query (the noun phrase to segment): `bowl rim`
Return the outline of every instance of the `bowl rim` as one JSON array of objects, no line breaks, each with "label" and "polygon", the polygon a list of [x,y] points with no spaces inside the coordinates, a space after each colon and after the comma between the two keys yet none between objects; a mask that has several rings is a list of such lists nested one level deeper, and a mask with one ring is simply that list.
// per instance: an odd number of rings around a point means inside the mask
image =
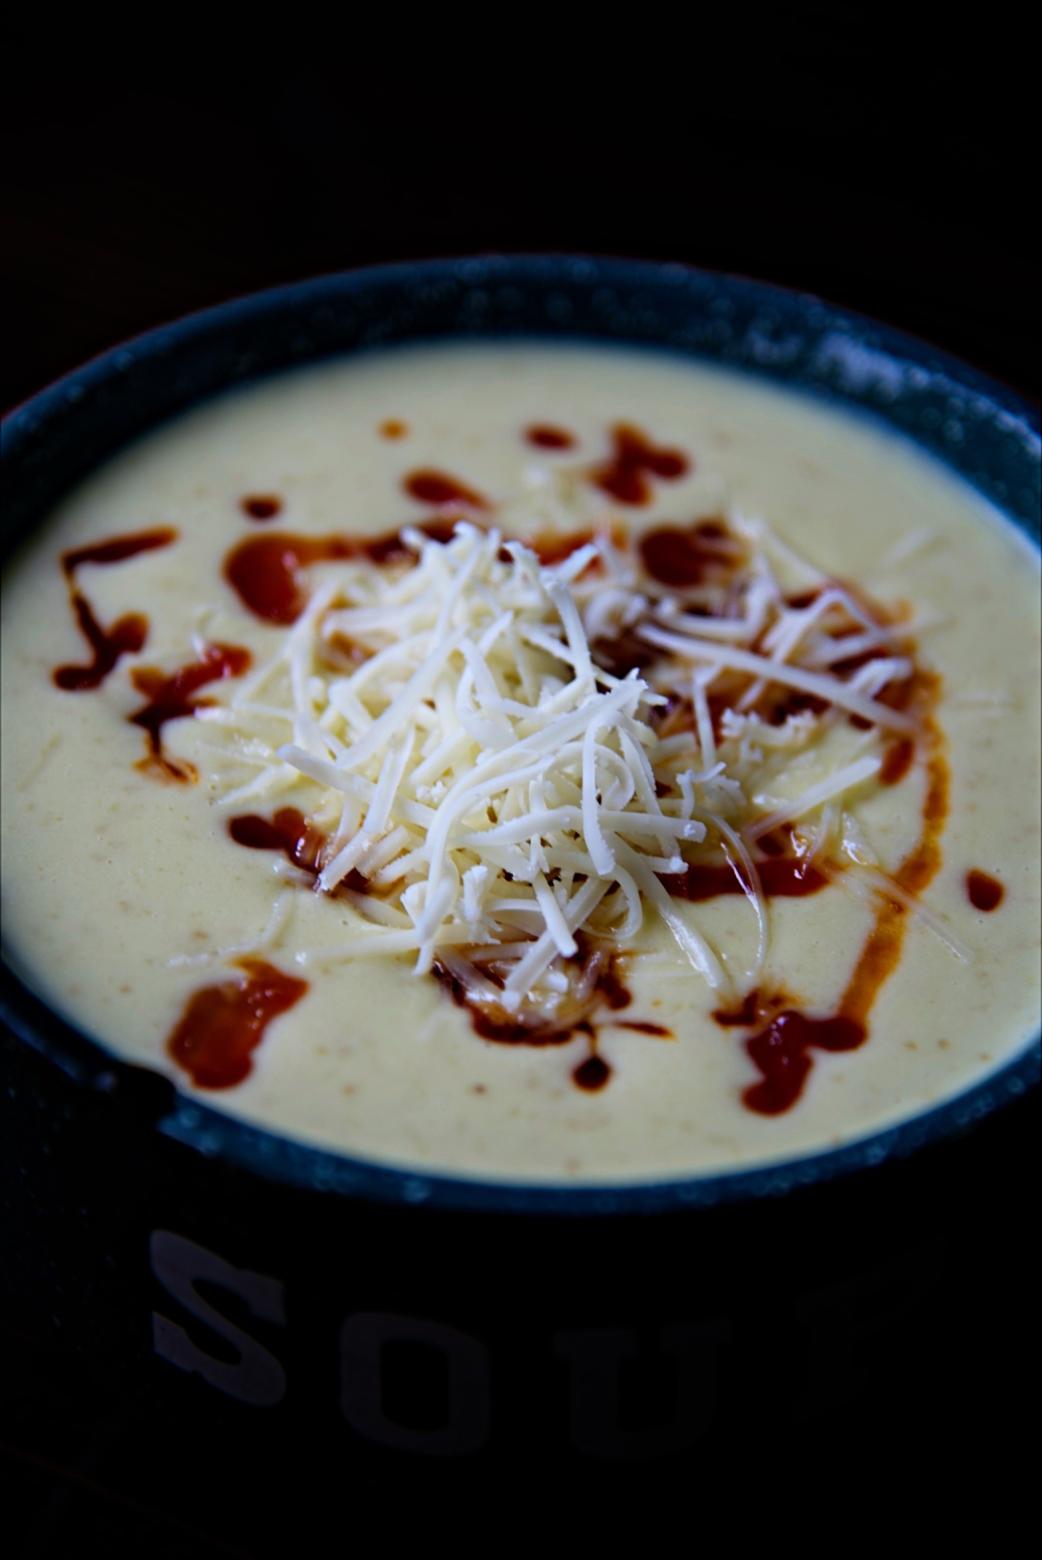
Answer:
[{"label": "bowl rim", "polygon": [[[933,1106],[833,1148],[746,1167],[621,1181],[558,1183],[451,1174],[361,1157],[312,1144],[221,1112],[195,1095],[187,1095],[167,1076],[124,1059],[71,1024],[24,983],[4,954],[0,1018],[18,1038],[51,1060],[76,1082],[128,1102],[162,1137],[279,1183],[373,1202],[497,1213],[586,1215],[664,1212],[775,1197],[907,1157],[923,1147],[958,1136],[1038,1086],[1042,1034],[986,1076]],[[793,308],[823,310],[836,325],[871,334],[877,351],[950,374],[952,381],[1014,419],[1038,443],[1039,413],[1022,393],[912,333],[792,287],[682,263],[561,251],[401,260],[318,276],[236,296],[140,332],[105,350],[37,391],[5,414],[0,430],[5,456],[89,389],[119,376],[128,351],[160,357],[169,344],[190,345],[218,326],[304,305],[329,292],[360,293],[379,285],[451,278],[464,284],[500,273],[528,272],[529,286],[577,265],[597,269],[600,280],[657,285],[686,280],[707,283],[767,305],[783,296]],[[887,418],[887,410],[812,384],[789,384],[766,363],[723,363],[719,365],[882,421],[972,486],[974,479],[939,451]],[[637,349],[720,363],[711,353],[676,342],[631,341]],[[625,338],[547,329],[526,333],[533,338],[626,344]],[[1040,538],[1030,522],[983,494],[1038,551]],[[502,339],[507,333],[491,329],[474,336],[448,332],[419,341]],[[182,411],[219,391],[188,397]]]},{"label": "bowl rim", "polygon": [[[650,280],[699,279],[767,300],[777,295],[808,307],[822,308],[837,320],[880,334],[893,347],[901,349],[909,360],[951,369],[967,387],[979,390],[1023,422],[1037,440],[1042,436],[1042,407],[1023,390],[992,372],[987,372],[914,331],[836,301],[823,294],[741,272],[701,266],[692,263],[594,251],[538,249],[388,260],[347,269],[324,271],[256,290],[233,292],[220,301],[174,315],[122,337],[31,392],[0,413],[0,433],[16,440],[22,433],[24,419],[50,411],[51,395],[65,395],[70,388],[106,376],[129,349],[152,347],[182,333],[201,334],[216,323],[303,301],[330,288],[357,292],[378,283],[412,280],[419,275],[460,280],[462,268],[507,269],[588,265],[602,269],[611,278],[641,272]],[[694,357],[707,356],[694,349],[642,342],[645,349]],[[772,377],[763,365],[735,370]],[[815,395],[814,387],[802,387],[797,393]]]}]

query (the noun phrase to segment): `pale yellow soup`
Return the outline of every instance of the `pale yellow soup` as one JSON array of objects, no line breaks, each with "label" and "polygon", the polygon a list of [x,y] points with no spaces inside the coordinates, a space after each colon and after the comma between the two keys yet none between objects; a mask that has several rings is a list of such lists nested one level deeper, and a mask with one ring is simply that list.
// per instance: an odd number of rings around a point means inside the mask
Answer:
[{"label": "pale yellow soup", "polygon": [[[143,733],[124,718],[142,702],[128,679],[133,665],[184,665],[204,607],[207,636],[268,655],[282,632],[251,616],[221,576],[225,553],[253,529],[239,506],[243,495],[277,493],[285,505],[275,525],[299,533],[380,532],[429,514],[401,486],[409,470],[436,466],[498,500],[534,490],[550,470],[604,458],[612,424],[628,420],[693,458],[682,480],[657,483],[650,506],[625,512],[589,484],[577,500],[586,524],[619,515],[634,527],[737,509],[760,517],[825,572],[859,583],[883,603],[910,602],[921,624],[920,657],[944,678],[939,716],[953,778],[941,869],[924,893],[925,906],[973,957],[960,961],[920,918],[910,921],[900,964],[874,1004],[867,1044],[846,1054],[817,1054],[804,1094],[788,1113],[766,1118],[745,1108],[742,1090],[757,1077],[740,1031],[713,1022],[714,997],[651,915],[629,965],[630,1017],[669,1027],[672,1040],[604,1025],[597,1046],[613,1070],[609,1088],[583,1094],[571,1080],[588,1042],[541,1048],[487,1042],[432,978],[412,976],[410,956],[375,957],[307,970],[307,997],[269,1026],[244,1083],[198,1094],[216,1109],[311,1143],[386,1163],[479,1177],[567,1183],[631,1181],[769,1163],[850,1142],[956,1095],[1022,1051],[1036,1031],[1039,1002],[1039,572],[1036,552],[983,498],[906,443],[871,424],[759,382],[664,355],[594,348],[494,344],[417,347],[311,367],[209,403],[134,444],[71,494],[16,558],[3,586],[4,932],[18,970],[63,1015],[118,1054],[171,1075],[186,1093],[196,1093],[164,1048],[194,990],[229,975],[227,964],[184,961],[259,938],[278,887],[269,855],[236,846],[208,774],[205,724],[188,719],[168,728],[168,747],[198,764],[198,785],[165,785],[136,769]],[[873,922],[870,907],[834,886],[812,897],[772,901],[769,976],[815,1012],[834,1008]],[[178,528],[178,544],[111,567],[82,567],[78,579],[103,624],[139,610],[150,618],[149,642],[92,693],[62,693],[51,679],[55,665],[86,660],[58,560],[65,549],[158,525]],[[858,819],[883,865],[895,867],[920,833],[923,776],[919,773],[858,803]],[[264,955],[290,973],[297,953],[356,935],[351,906],[301,891],[280,946]],[[755,936],[745,902],[730,897],[680,906],[712,943],[740,962]],[[998,877],[1006,896],[991,915],[973,909],[964,886],[970,868]],[[576,449],[552,454],[523,440],[530,423],[560,424],[577,435]],[[404,438],[381,437],[387,418],[406,424]]]}]

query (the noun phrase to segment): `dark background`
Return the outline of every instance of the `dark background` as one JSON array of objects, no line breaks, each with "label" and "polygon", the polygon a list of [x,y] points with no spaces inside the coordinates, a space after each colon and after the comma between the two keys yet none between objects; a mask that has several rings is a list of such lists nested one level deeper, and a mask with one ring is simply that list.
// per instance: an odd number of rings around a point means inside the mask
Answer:
[{"label": "dark background", "polygon": [[[6,408],[124,336],[244,291],[379,260],[491,251],[577,250],[664,258],[753,275],[819,294],[931,339],[1038,400],[1041,390],[1030,51],[1008,8],[915,32],[907,13],[860,6],[744,9],[730,22],[698,9],[588,12],[584,37],[568,39],[562,15],[484,10],[449,35],[439,13],[428,32],[403,8],[380,39],[351,13],[336,31],[301,11],[222,33],[210,18],[144,13],[117,34],[86,20],[19,21],[7,30],[3,63],[4,321],[0,399]],[[964,1168],[944,1236],[956,1251],[965,1228],[967,1285],[936,1292],[937,1333],[899,1345],[929,1362],[922,1420],[906,1430],[902,1450],[910,1468],[939,1440],[949,1459],[945,1501],[960,1452],[976,1467],[964,1486],[994,1490],[980,1459],[989,1445],[1009,1458],[1029,1384],[1020,1346],[1039,1294],[1022,1241],[1038,1107],[1025,1107],[994,1127],[984,1179]],[[66,1354],[52,1355],[34,1316],[8,1335],[23,1395],[9,1466],[28,1514],[29,1554],[67,1553],[73,1531],[105,1532],[100,1552],[117,1553],[124,1519],[163,1554],[161,1500],[125,1475],[133,1445],[149,1446],[140,1384],[98,1387],[97,1353],[76,1354],[92,1383],[76,1396]],[[853,1458],[874,1503],[904,1411],[881,1400]],[[6,1047],[11,1100],[35,1099],[40,1121],[79,1121],[79,1106]],[[97,1141],[90,1121],[55,1133],[51,1186],[60,1208],[71,1166]],[[794,1440],[812,1483],[827,1443],[843,1458],[854,1424],[842,1418]],[[93,1166],[100,1228],[122,1196],[115,1152]],[[18,1182],[10,1207],[44,1232],[44,1193]],[[209,1553],[203,1518],[184,1509],[179,1553]],[[781,1445],[750,1448],[740,1464],[754,1482],[784,1456]],[[594,1476],[588,1469],[573,1497],[586,1510]],[[253,1553],[232,1540],[212,1552]],[[46,1282],[74,1292],[58,1269]]]},{"label": "dark background", "polygon": [[128,334],[243,291],[377,260],[501,250],[580,250],[675,259],[779,281],[887,319],[943,345],[1036,397],[1040,392],[1031,146],[1035,97],[1029,46],[1007,8],[914,31],[912,7],[743,7],[732,23],[702,9],[590,12],[584,37],[569,40],[563,16],[488,10],[453,32],[403,11],[381,36],[354,12],[338,31],[302,15],[225,33],[186,16],[155,35],[104,34],[95,21],[17,23],[5,52],[4,163],[7,177],[2,401],[7,406]]}]

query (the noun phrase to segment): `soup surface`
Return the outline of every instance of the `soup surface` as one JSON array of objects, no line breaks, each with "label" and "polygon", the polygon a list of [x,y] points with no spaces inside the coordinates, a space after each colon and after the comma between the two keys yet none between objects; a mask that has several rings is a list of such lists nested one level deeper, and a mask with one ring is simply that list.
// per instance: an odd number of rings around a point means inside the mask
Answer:
[{"label": "soup surface", "polygon": [[[491,344],[408,348],[307,369],[210,403],[135,444],[77,489],[13,561],[4,583],[4,930],[16,968],[59,1011],[117,1053],[167,1073],[215,1107],[304,1140],[383,1162],[491,1178],[617,1182],[761,1164],[844,1144],[956,1094],[1022,1050],[1036,1032],[1039,1001],[1039,584],[1037,555],[977,494],[891,434],[760,382],[664,356],[589,347]],[[445,797],[526,726],[524,701],[576,714],[540,762],[553,796],[495,792],[436,843]],[[438,677],[435,628],[421,626],[401,667],[395,634],[422,580],[453,641]],[[502,961],[487,948],[491,884],[510,942]],[[546,814],[524,837],[525,867],[507,825]],[[426,762],[409,809],[400,777]],[[508,539],[533,543],[529,576]],[[412,687],[411,727],[397,714]]]}]

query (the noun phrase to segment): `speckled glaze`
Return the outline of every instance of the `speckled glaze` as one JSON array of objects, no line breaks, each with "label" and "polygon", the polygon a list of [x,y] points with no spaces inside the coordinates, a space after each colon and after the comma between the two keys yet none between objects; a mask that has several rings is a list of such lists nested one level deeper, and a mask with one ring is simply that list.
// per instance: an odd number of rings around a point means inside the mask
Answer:
[{"label": "speckled glaze", "polygon": [[[69,487],[137,434],[213,393],[290,366],[345,352],[440,337],[511,336],[593,339],[654,346],[738,368],[872,414],[943,460],[1037,540],[1040,485],[1038,420],[1015,394],[921,342],[807,296],[677,266],[549,255],[409,263],[324,278],[233,302],[157,330],[107,353],[34,398],[8,418],[2,434],[9,472],[3,548],[42,518]],[[495,1184],[387,1169],[307,1147],[231,1119],[178,1095],[167,1081],[116,1061],[62,1023],[6,970],[2,1014],[11,1028],[83,1083],[127,1097],[165,1136],[204,1153],[298,1186],[413,1205],[586,1214],[665,1210],[782,1195],[797,1187],[875,1165],[966,1129],[1024,1091],[1039,1077],[1039,1044],[957,1100],[848,1147],[760,1170],[633,1186],[562,1189]]]}]

